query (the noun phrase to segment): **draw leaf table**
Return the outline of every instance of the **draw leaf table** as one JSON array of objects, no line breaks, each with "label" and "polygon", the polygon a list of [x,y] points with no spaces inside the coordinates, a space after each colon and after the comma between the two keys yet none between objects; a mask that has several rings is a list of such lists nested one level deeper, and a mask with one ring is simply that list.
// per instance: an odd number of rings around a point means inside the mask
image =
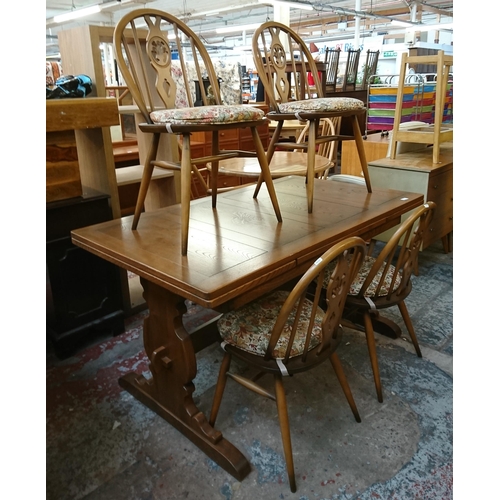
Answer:
[{"label": "draw leaf table", "polygon": [[218,464],[237,479],[242,480],[250,471],[250,464],[243,454],[217,430],[209,425],[205,416],[192,400],[195,389],[193,382],[197,372],[196,352],[218,339],[215,320],[191,334],[185,330],[182,321],[187,299],[207,308],[222,312],[236,308],[300,276],[329,247],[348,236],[360,236],[366,240],[399,223],[402,215],[423,203],[422,194],[375,188],[370,194],[364,186],[315,179],[313,214],[308,214],[305,180],[302,176],[288,176],[274,181],[283,220],[278,224],[267,190],[254,199],[252,185],[218,195],[217,208],[212,210],[210,197],[194,200],[191,204],[188,255],[181,256],[180,204],[144,213],[136,230],[132,231],[132,216],[126,217],[71,231],[74,244],[140,276],[149,313],[144,322],[144,347],[150,362],[151,378],[130,372],[119,380],[120,385],[179,430]]}]

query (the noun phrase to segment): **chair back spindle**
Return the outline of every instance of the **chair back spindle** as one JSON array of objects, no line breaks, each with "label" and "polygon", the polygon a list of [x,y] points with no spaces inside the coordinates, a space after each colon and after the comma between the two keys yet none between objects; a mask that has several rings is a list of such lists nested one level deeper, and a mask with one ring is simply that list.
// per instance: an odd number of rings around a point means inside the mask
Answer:
[{"label": "chair back spindle", "polygon": [[347,59],[346,66],[343,83],[342,91],[352,90],[356,90],[356,84],[359,62],[360,53],[360,49],[355,50],[349,50]]},{"label": "chair back spindle", "polygon": [[[319,355],[324,352],[331,352],[338,344],[337,332],[350,285],[360,266],[365,254],[364,242],[359,238],[350,238],[343,242],[343,248],[339,250],[339,244],[324,253],[302,277],[289,295],[282,307],[274,325],[264,359],[269,360],[275,358],[276,345],[286,330],[288,338],[286,352],[282,361],[285,366],[288,364],[298,328],[307,330],[300,355],[295,354],[295,358],[299,356],[304,366],[315,362],[308,357],[315,356],[319,360]],[[321,308],[323,298],[321,286],[324,280],[327,266],[333,262],[333,268],[326,292],[326,310]],[[313,336],[313,329],[317,327],[319,316],[321,325],[320,341],[318,346],[311,346],[312,339],[319,336]]]},{"label": "chair back spindle", "polygon": [[335,49],[326,47],[325,56],[325,64],[327,65],[326,80],[326,88],[327,94],[336,92],[339,62],[341,49],[339,48]]}]

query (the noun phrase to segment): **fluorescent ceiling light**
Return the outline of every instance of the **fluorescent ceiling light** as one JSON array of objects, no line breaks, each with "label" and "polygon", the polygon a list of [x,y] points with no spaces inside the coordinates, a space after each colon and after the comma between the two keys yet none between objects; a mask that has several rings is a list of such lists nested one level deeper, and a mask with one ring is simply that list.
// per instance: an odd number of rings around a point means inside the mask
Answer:
[{"label": "fluorescent ceiling light", "polygon": [[393,19],[392,21],[391,19],[391,25],[396,26],[408,27],[413,26],[413,23],[408,22],[400,20]]},{"label": "fluorescent ceiling light", "polygon": [[227,33],[243,31],[254,30],[261,26],[261,23],[256,23],[254,24],[243,25],[237,26],[228,26],[220,28],[216,28],[216,33],[220,34]]},{"label": "fluorescent ceiling light", "polygon": [[101,11],[101,5],[95,5],[87,8],[78,9],[65,14],[54,16],[54,22],[59,23],[91,15],[97,13]]},{"label": "fluorescent ceiling light", "polygon": [[423,31],[438,30],[436,31],[445,30],[449,30],[453,31],[453,23],[444,23],[440,24],[422,24],[412,25],[412,26],[408,28],[408,30],[413,31]]},{"label": "fluorescent ceiling light", "polygon": [[305,10],[310,10],[310,11],[314,10],[312,5],[308,3],[304,3],[291,1],[281,0],[258,0],[258,3],[262,4],[273,5],[280,5],[287,6],[291,8],[295,8]]}]

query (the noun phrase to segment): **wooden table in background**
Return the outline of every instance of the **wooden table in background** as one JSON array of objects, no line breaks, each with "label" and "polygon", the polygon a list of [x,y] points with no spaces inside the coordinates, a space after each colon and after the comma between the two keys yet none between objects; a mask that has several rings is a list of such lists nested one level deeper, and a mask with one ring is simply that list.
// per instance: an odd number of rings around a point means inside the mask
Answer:
[{"label": "wooden table in background", "polygon": [[[300,175],[305,177],[307,170],[307,153],[290,151],[276,151],[273,156],[269,165],[272,177],[277,178],[292,175]],[[228,175],[235,175],[240,177],[249,178],[249,182],[258,178],[261,172],[260,165],[257,158],[235,158],[233,159],[224,160],[219,163],[219,174]],[[329,166],[330,162],[325,156],[315,154],[315,173],[321,173]]]},{"label": "wooden table in background", "polygon": [[243,454],[216,429],[212,428],[193,400],[194,384],[197,368],[195,353],[219,338],[214,323],[191,334],[184,329],[182,321],[186,299],[221,312],[234,309],[302,275],[325,250],[346,237],[356,235],[367,239],[399,223],[402,215],[424,202],[421,194],[382,189],[367,193],[365,186],[320,180],[315,181],[313,214],[308,214],[304,177],[292,176],[274,180],[283,220],[278,224],[266,189],[262,189],[257,199],[253,198],[254,187],[250,186],[219,194],[216,209],[211,209],[211,198],[202,198],[191,202],[189,248],[187,256],[182,257],[180,246],[180,204],[143,214],[137,230],[131,231],[132,216],[73,231],[72,236],[75,244],[140,276],[149,312],[144,324],[144,346],[150,362],[152,376],[149,380],[132,372],[120,379],[121,386],[183,433],[212,459],[240,481],[250,472],[250,464]]}]

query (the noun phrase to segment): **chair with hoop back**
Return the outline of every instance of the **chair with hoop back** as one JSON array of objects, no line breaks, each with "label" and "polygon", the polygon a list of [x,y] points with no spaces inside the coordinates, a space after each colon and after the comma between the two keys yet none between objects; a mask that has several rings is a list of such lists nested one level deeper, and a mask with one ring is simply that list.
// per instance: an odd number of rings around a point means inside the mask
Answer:
[{"label": "chair with hoop back", "polygon": [[336,92],[339,62],[341,49],[339,48],[335,49],[327,47],[325,53],[325,64],[327,65],[326,78],[326,95]]},{"label": "chair with hoop back", "polygon": [[[362,100],[346,97],[324,97],[316,64],[307,46],[300,36],[288,26],[274,21],[263,23],[255,32],[252,41],[253,58],[259,77],[262,81],[269,101],[270,111],[266,116],[271,120],[277,121],[277,125],[270,142],[267,153],[269,163],[276,149],[294,150],[301,149],[308,152],[308,166],[306,178],[308,212],[312,214],[314,190],[314,158],[316,149],[320,144],[330,141],[355,140],[368,192],[372,191],[358,118],[367,110]],[[281,131],[286,120],[298,120],[308,124],[307,141],[302,143],[280,141]],[[318,131],[321,118],[345,117],[352,126],[352,135],[320,135]],[[310,73],[317,94],[316,98],[305,99],[312,94],[306,73]]]},{"label": "chair with hoop back", "polygon": [[[320,144],[317,149],[317,154],[328,159],[328,166],[324,171],[317,174],[317,178],[323,179],[327,179],[330,173],[331,169],[334,169],[337,163],[338,141],[328,141]],[[341,122],[341,117],[332,118],[325,118],[320,120],[319,133],[319,137],[322,135],[335,135],[340,130]],[[298,144],[307,141],[308,125],[306,124],[303,128],[297,139]],[[360,178],[363,184],[364,184],[364,180]]]},{"label": "chair with hoop back", "polygon": [[370,80],[376,75],[379,56],[380,50],[375,51],[367,50],[366,60],[363,71],[363,78],[361,86],[361,90],[366,90],[369,84],[374,82]]},{"label": "chair with hoop back", "polygon": [[[199,164],[211,163],[212,171],[211,180],[212,206],[216,209],[217,185],[217,164],[222,159],[241,157],[257,157],[261,168],[261,174],[267,187],[278,222],[282,221],[281,215],[265,152],[256,128],[266,123],[263,110],[245,105],[226,105],[222,102],[218,78],[205,45],[187,25],[169,13],[152,9],[138,9],[128,13],[118,23],[114,32],[113,40],[117,63],[124,80],[145,122],[138,125],[140,130],[151,137],[133,220],[132,230],[137,228],[154,167],[180,171],[181,237],[181,255],[187,255],[190,210],[191,176]],[[219,132],[231,129],[250,127],[256,152],[219,149]],[[191,134],[197,132],[212,132],[211,154],[202,158],[191,159]],[[180,163],[176,158],[161,158],[160,137],[174,134],[182,137],[182,151]],[[199,82],[200,103],[196,102],[195,79]],[[176,149],[174,144],[169,151]]]},{"label": "chair with hoop back", "polygon": [[[291,385],[296,378],[290,376],[313,369],[328,359],[331,363],[357,422],[360,417],[336,350],[341,340],[340,322],[346,297],[351,281],[358,271],[365,254],[365,244],[360,237],[351,237],[334,245],[316,260],[289,292],[282,290],[272,292],[236,310],[224,314],[218,321],[218,328],[223,340],[222,346],[225,352],[221,365],[209,421],[213,427],[217,418],[228,377],[258,394],[276,401],[290,488],[293,493],[296,487],[290,430],[284,384],[285,377]],[[253,368],[252,378],[229,371],[233,356]],[[330,274],[326,295],[326,307],[320,308],[322,289],[326,266],[333,264],[333,270]],[[274,376],[274,394],[256,381],[266,373]]]},{"label": "chair with hoop back", "polygon": [[342,88],[343,91],[356,90],[356,85],[358,70],[360,55],[360,49],[355,50],[347,50],[347,59],[343,81]]},{"label": "chair with hoop back", "polygon": [[[411,277],[417,267],[419,253],[425,233],[432,219],[436,205],[433,201],[428,201],[417,209],[403,222],[377,255],[366,255],[360,270],[351,285],[347,298],[343,321],[343,325],[358,329],[364,329],[376,388],[377,397],[379,402],[383,402],[382,388],[376,350],[373,324],[372,319],[378,317],[380,310],[397,305],[409,334],[418,357],[422,357],[417,338],[405,301],[412,289]],[[328,272],[322,287],[329,287]],[[362,315],[362,326],[357,324],[357,315]]]}]

